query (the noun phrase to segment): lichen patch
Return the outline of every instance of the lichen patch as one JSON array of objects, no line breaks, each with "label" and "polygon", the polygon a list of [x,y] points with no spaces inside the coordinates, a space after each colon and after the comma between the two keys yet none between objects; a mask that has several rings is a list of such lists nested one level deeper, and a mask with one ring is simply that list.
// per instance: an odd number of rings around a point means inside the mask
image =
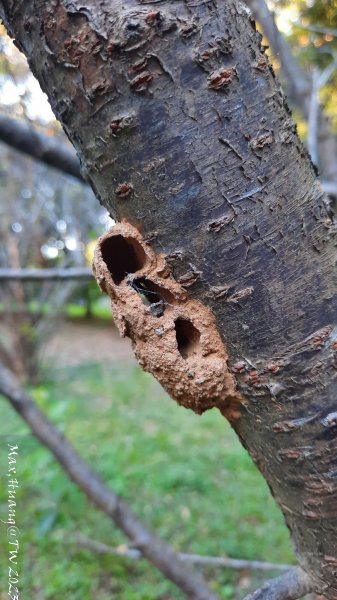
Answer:
[{"label": "lichen patch", "polygon": [[231,420],[238,418],[244,400],[236,389],[235,381],[228,369],[226,352],[217,330],[212,312],[199,301],[190,299],[182,284],[174,280],[164,256],[155,254],[151,248],[144,240],[138,230],[126,222],[121,222],[100,238],[96,248],[93,266],[94,273],[101,288],[110,298],[115,322],[122,336],[131,338],[135,354],[142,368],[152,373],[165,389],[179,404],[200,414],[206,410],[216,406]]}]

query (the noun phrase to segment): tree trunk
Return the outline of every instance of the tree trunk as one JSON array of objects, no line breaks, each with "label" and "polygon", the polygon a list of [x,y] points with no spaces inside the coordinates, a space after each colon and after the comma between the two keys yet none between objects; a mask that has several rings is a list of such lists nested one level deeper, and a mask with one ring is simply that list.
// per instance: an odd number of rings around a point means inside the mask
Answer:
[{"label": "tree trunk", "polygon": [[295,546],[299,562],[312,579],[315,590],[332,599],[337,599],[337,475],[335,455],[337,426],[336,397],[337,354],[336,233],[328,213],[326,199],[316,179],[307,154],[297,136],[289,111],[246,7],[239,0],[152,0],[101,0],[24,0],[1,0],[0,5],[4,21],[27,58],[80,157],[82,167],[99,200],[121,224],[101,242],[96,264],[101,285],[110,293],[121,331],[132,337],[141,365],[152,371],[179,402],[200,412],[215,405],[226,415],[268,483],[283,512]]}]

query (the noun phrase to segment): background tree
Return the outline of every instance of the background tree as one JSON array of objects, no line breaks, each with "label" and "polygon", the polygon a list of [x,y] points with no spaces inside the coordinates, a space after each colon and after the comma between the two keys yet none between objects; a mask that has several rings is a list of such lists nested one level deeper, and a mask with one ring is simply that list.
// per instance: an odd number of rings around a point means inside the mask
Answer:
[{"label": "background tree", "polygon": [[[43,166],[2,147],[0,176],[2,193],[0,236],[2,240],[0,255],[0,268],[9,268],[82,267],[86,265],[85,255],[87,244],[103,231],[107,212],[100,210],[90,190],[71,178],[62,177]],[[77,280],[63,282],[50,280],[37,282],[1,282],[0,301],[2,306],[1,339],[2,360],[20,376],[32,382],[38,380],[41,355],[46,341],[55,330],[56,325],[78,286]],[[77,293],[89,306],[87,287],[82,285]],[[80,199],[86,198],[86,209],[79,219]]]}]

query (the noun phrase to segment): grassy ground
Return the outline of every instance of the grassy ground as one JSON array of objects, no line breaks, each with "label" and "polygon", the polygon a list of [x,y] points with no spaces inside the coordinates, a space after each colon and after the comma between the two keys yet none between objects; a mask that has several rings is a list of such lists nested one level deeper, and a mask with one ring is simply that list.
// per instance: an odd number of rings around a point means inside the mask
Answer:
[{"label": "grassy ground", "polygon": [[[126,500],[137,514],[179,551],[290,563],[293,559],[287,530],[264,482],[222,417],[213,410],[200,418],[175,405],[152,379],[132,365],[115,363],[110,369],[94,364],[58,368],[45,373],[44,384],[31,391],[39,405],[70,439],[81,454],[102,476],[107,483]],[[47,451],[40,447],[2,398],[0,404],[1,437],[0,462],[0,518],[6,520],[6,501],[7,441],[19,443],[18,469],[17,524],[20,530],[20,577],[22,597],[40,600],[69,599],[182,600],[182,594],[144,561],[135,562],[125,559],[97,555],[79,548],[74,541],[77,533],[113,546],[125,543],[125,539],[106,517],[95,510],[76,487],[70,483]],[[221,598],[242,598],[257,580],[252,581],[248,573],[209,568],[203,572]],[[0,536],[1,600],[7,598],[7,555],[6,526],[0,523]]]}]

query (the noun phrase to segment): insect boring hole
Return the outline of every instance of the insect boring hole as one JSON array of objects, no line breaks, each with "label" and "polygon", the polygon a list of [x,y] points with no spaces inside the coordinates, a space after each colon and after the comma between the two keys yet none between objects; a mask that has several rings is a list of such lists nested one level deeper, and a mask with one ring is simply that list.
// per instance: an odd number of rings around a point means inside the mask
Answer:
[{"label": "insect boring hole", "polygon": [[149,307],[153,316],[159,317],[163,315],[166,307],[173,304],[174,300],[174,296],[166,289],[145,278],[129,278],[129,284],[140,296],[144,305]]},{"label": "insect boring hole", "polygon": [[178,350],[182,357],[186,359],[198,353],[200,346],[200,333],[196,327],[187,319],[177,319],[175,322],[175,328]]},{"label": "insect boring hole", "polygon": [[117,286],[123,281],[128,274],[134,273],[143,268],[146,263],[147,258],[144,250],[140,243],[135,239],[130,237],[125,237],[121,235],[113,235],[102,242],[101,249],[102,257],[111,275],[113,281]]}]

